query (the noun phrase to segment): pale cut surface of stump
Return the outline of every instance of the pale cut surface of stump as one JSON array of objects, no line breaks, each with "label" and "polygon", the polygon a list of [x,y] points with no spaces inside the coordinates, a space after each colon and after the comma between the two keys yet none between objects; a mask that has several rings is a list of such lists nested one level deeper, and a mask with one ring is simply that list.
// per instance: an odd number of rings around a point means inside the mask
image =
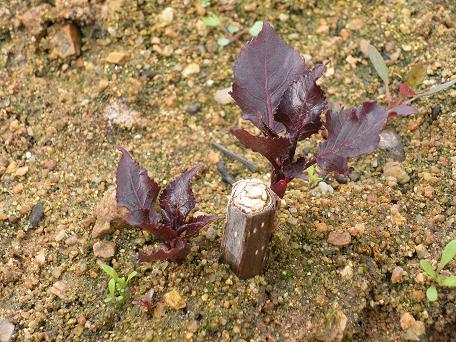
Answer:
[{"label": "pale cut surface of stump", "polygon": [[271,238],[275,223],[278,199],[275,193],[262,181],[258,179],[245,179],[235,183],[228,203],[227,216],[227,222],[222,239],[222,260],[229,264],[238,277],[244,279],[252,277],[258,274],[262,273],[267,256],[269,242]]}]

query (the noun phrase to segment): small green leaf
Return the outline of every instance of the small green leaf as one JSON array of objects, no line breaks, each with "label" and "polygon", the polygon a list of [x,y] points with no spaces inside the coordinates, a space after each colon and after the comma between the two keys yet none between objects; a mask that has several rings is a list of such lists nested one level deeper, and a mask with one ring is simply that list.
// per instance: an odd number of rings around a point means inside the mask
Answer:
[{"label": "small green leaf", "polygon": [[370,45],[368,47],[368,55],[376,71],[385,84],[389,83],[388,69],[385,62],[383,58],[376,48],[374,46]]},{"label": "small green leaf", "polygon": [[320,182],[323,180],[322,178],[318,177],[315,171],[315,165],[312,165],[306,169],[307,173],[308,176],[310,180],[318,184]]},{"label": "small green leaf", "polygon": [[112,301],[113,299],[113,297],[107,297],[104,299],[104,303],[108,303]]},{"label": "small green leaf", "polygon": [[223,47],[224,46],[228,45],[230,42],[227,38],[223,37],[221,39],[220,37],[217,41],[217,44]]},{"label": "small green leaf", "polygon": [[116,283],[114,279],[110,279],[108,285],[108,289],[111,296],[114,297],[115,293]]},{"label": "small green leaf", "polygon": [[249,29],[248,31],[251,36],[256,37],[262,29],[263,25],[263,22],[261,21],[256,21]]},{"label": "small green leaf", "polygon": [[231,24],[232,25],[229,25],[227,29],[228,29],[228,30],[231,34],[235,33],[239,31],[239,27],[235,25]]},{"label": "small green leaf", "polygon": [[126,281],[125,277],[121,277],[120,279],[119,277],[117,284],[118,282],[119,287],[124,288],[126,285]]},{"label": "small green leaf", "polygon": [[426,91],[418,94],[418,96],[426,96],[431,95],[438,92],[445,90],[450,87],[456,84],[456,79],[454,79],[454,80],[446,82],[447,83],[440,84],[432,87]]},{"label": "small green leaf", "polygon": [[421,259],[420,264],[422,268],[431,278],[435,278],[436,276],[436,274],[432,267],[433,266],[429,263],[430,262],[426,260],[422,260]]},{"label": "small green leaf", "polygon": [[117,281],[118,277],[119,279],[117,272],[110,266],[104,263],[101,263],[100,266],[104,272],[110,276],[112,278]]},{"label": "small green leaf", "polygon": [[127,278],[126,283],[128,284],[131,280],[133,278],[137,276],[138,274],[138,272],[134,271],[130,273]]},{"label": "small green leaf", "polygon": [[209,7],[211,5],[211,1],[209,0],[200,0],[200,6],[204,8]]},{"label": "small green leaf", "polygon": [[221,21],[219,17],[215,16],[210,16],[202,18],[203,23],[208,26],[211,27],[217,27],[221,25]]},{"label": "small green leaf", "polygon": [[412,66],[412,67],[407,76],[406,83],[410,88],[414,89],[425,79],[426,75],[426,69],[423,63],[419,62]]},{"label": "small green leaf", "polygon": [[443,286],[452,287],[456,287],[456,276],[450,276],[443,279],[442,284]]},{"label": "small green leaf", "polygon": [[449,242],[444,249],[443,253],[442,254],[438,269],[441,270],[456,256],[456,239]]},{"label": "small green leaf", "polygon": [[426,295],[429,301],[433,302],[437,300],[438,299],[438,295],[437,290],[435,286],[432,286],[428,288],[426,292]]}]

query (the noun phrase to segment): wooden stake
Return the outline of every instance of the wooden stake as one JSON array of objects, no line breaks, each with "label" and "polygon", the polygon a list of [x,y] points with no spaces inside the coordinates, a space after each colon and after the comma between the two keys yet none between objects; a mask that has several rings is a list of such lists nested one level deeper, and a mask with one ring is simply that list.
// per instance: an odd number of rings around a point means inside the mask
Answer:
[{"label": "wooden stake", "polygon": [[243,279],[249,278],[262,273],[267,257],[268,247],[275,225],[276,212],[278,207],[279,200],[275,193],[262,181],[258,179],[245,179],[235,183],[229,200],[227,212],[227,222],[222,239],[222,260],[231,266],[231,269],[235,272],[237,276]]}]

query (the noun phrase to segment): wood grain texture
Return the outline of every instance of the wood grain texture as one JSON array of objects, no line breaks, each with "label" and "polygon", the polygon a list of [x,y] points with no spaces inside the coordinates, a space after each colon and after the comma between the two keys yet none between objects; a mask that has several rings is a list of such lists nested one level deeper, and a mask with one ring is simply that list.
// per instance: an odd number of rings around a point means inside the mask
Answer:
[{"label": "wood grain texture", "polygon": [[256,211],[248,212],[242,207],[236,204],[236,196],[240,195],[239,187],[245,186],[245,181],[263,182],[259,180],[243,180],[234,184],[232,194],[228,203],[227,218],[227,222],[222,239],[222,260],[231,266],[232,269],[239,278],[244,279],[249,278],[262,273],[267,258],[269,241],[270,241],[275,225],[278,198],[270,189],[266,184],[265,187],[267,197],[264,208]]}]

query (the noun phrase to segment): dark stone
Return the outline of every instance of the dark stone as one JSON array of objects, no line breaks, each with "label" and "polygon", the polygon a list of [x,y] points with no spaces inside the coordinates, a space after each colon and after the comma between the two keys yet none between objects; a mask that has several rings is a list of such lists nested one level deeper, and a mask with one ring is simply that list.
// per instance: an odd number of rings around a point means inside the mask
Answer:
[{"label": "dark stone", "polygon": [[44,206],[42,202],[40,202],[36,204],[32,209],[29,220],[32,228],[36,228],[38,226],[39,222],[43,216],[44,214]]},{"label": "dark stone", "polygon": [[348,179],[345,176],[337,174],[336,177],[335,176],[337,182],[341,184],[346,184],[348,183]]},{"label": "dark stone", "polygon": [[436,105],[432,110],[431,117],[432,121],[435,121],[438,117],[441,112],[441,107],[440,105]]},{"label": "dark stone", "polygon": [[143,75],[148,78],[150,79],[153,78],[156,74],[156,72],[151,69],[146,69],[143,71]]},{"label": "dark stone", "polygon": [[355,171],[356,172],[351,172],[349,175],[350,180],[354,182],[358,181],[360,179],[360,175],[359,173]]},{"label": "dark stone", "polygon": [[201,104],[197,103],[192,103],[194,104],[189,104],[185,106],[185,111],[189,114],[193,115],[196,114],[201,111],[202,107]]}]

